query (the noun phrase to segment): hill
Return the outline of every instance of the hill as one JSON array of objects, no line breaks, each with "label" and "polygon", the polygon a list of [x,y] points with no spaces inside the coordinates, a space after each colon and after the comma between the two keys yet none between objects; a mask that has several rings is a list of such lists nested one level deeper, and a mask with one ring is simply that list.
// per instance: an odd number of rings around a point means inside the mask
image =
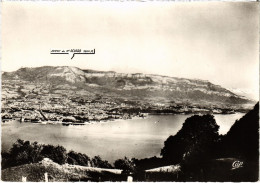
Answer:
[{"label": "hill", "polygon": [[254,181],[258,180],[259,174],[259,103],[257,103],[253,109],[240,119],[236,121],[230,129],[228,133],[223,137],[223,143],[222,152],[225,157],[230,157],[230,156],[238,158],[242,158],[244,160],[243,165],[247,168],[248,174],[247,181]]},{"label": "hill", "polygon": [[[103,120],[119,118],[130,118],[133,114],[138,115],[142,113],[233,113],[234,111],[247,112],[255,102],[233,93],[222,87],[203,80],[172,77],[148,74],[136,73],[132,74],[89,70],[83,70],[75,67],[61,66],[57,67],[46,66],[34,68],[22,68],[13,72],[4,72],[2,75],[2,100],[4,111],[2,112],[11,113],[10,108],[15,108],[15,111],[23,109],[26,110],[33,110],[34,118],[39,118],[40,115],[34,111],[40,107],[48,113],[59,110],[59,113],[66,113],[66,116],[70,116],[67,121],[76,121]],[[47,115],[48,119],[57,118],[58,115]],[[77,107],[77,111],[69,112],[68,108],[72,109]],[[6,118],[10,117],[6,113]],[[32,114],[27,115],[32,117]]]},{"label": "hill", "polygon": [[254,158],[252,159],[257,159],[258,155],[257,151],[259,142],[258,143],[259,135],[259,103],[257,103],[253,109],[240,119],[235,122],[225,136],[223,140],[226,146],[226,148],[229,152],[228,153],[236,154],[236,156],[244,157],[245,158],[249,159]]},{"label": "hill", "polygon": [[70,165],[68,164],[60,165],[47,158],[45,158],[38,163],[20,165],[20,166],[13,167],[2,170],[2,181],[21,182],[22,176],[27,178],[27,181],[32,182],[44,182],[45,180],[44,173],[48,173],[48,180],[57,182],[76,181],[121,181],[126,180],[126,177],[122,176],[121,173],[122,170],[114,169],[108,169],[89,167],[82,166],[76,165]]}]

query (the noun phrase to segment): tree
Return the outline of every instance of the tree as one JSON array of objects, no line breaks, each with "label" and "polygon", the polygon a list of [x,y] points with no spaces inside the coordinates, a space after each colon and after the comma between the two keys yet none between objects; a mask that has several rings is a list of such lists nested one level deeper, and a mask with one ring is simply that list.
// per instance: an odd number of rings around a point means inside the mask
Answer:
[{"label": "tree", "polygon": [[42,150],[41,153],[42,156],[45,157],[52,159],[55,162],[61,164],[65,164],[67,161],[67,156],[66,149],[62,146],[44,145]]},{"label": "tree", "polygon": [[92,160],[92,166],[102,168],[112,168],[112,165],[107,162],[109,161],[106,161],[102,160],[100,156],[95,156]]},{"label": "tree", "polygon": [[3,161],[2,165],[5,167],[17,166],[18,165],[30,163],[35,163],[39,161],[43,158],[40,153],[42,148],[43,147],[36,142],[35,142],[31,144],[29,141],[25,141],[20,139],[18,139],[13,145],[9,152],[2,153],[2,157]]},{"label": "tree", "polygon": [[219,140],[219,136],[218,131],[219,127],[216,122],[213,116],[212,115],[208,115],[200,116],[196,115],[187,119],[183,125],[183,143],[186,144],[184,158],[184,160],[191,159],[207,159],[215,155],[215,145],[218,141]]},{"label": "tree", "polygon": [[32,147],[30,152],[29,155],[30,153],[31,162],[34,163],[41,161],[43,158],[41,154],[42,148],[43,147],[40,143],[39,145],[38,142],[34,142],[31,144],[31,148]]},{"label": "tree", "polygon": [[163,159],[167,160],[169,163],[174,164],[179,163],[183,161],[196,163],[201,160],[205,160],[215,155],[214,150],[214,145],[218,142],[219,136],[218,131],[219,127],[216,122],[212,115],[206,115],[200,116],[195,114],[194,116],[187,118],[183,124],[183,126],[179,132],[175,136],[171,136],[165,141],[165,145],[161,152]]},{"label": "tree", "polygon": [[119,159],[114,162],[114,165],[116,169],[122,169],[123,171],[123,173],[127,173],[127,174],[131,172],[134,172],[135,168],[135,164],[133,160],[131,160],[126,157],[123,159]]},{"label": "tree", "polygon": [[162,150],[161,151],[161,155],[162,155],[164,160],[168,162],[170,164],[174,164],[179,163],[182,159],[183,155],[185,151],[185,145],[182,141],[180,133],[178,133],[174,136],[171,136],[164,142],[164,146]]},{"label": "tree", "polygon": [[76,165],[89,166],[90,160],[90,158],[85,154],[78,153],[74,151],[70,151],[68,154],[68,158],[67,162],[70,164]]}]

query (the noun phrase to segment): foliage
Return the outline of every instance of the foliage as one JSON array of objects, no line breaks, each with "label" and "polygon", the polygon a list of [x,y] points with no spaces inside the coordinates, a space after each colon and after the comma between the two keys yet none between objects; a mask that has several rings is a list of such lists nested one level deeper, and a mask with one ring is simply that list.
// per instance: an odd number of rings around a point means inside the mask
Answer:
[{"label": "foliage", "polygon": [[169,164],[174,164],[181,163],[181,168],[186,177],[191,177],[196,178],[190,180],[200,180],[199,177],[195,177],[194,175],[201,175],[200,171],[204,168],[205,163],[211,159],[217,156],[216,148],[219,141],[219,136],[218,131],[219,127],[216,122],[212,115],[205,115],[201,116],[195,115],[186,119],[181,129],[175,136],[171,136],[165,141],[165,145],[161,152],[164,160],[169,162]]},{"label": "foliage", "polygon": [[257,103],[253,109],[240,119],[236,121],[230,129],[228,133],[224,136],[221,145],[221,155],[224,157],[232,157],[242,159],[247,166],[245,164],[244,168],[248,173],[243,178],[247,177],[245,181],[254,181],[258,180],[259,172],[259,103]]},{"label": "foliage", "polygon": [[[169,162],[169,164],[173,164],[180,163],[182,172],[184,173],[182,178],[186,181],[203,181],[207,180],[216,181],[220,180],[231,181],[255,181],[258,179],[259,161],[259,115],[259,103],[249,112],[239,120],[236,121],[227,134],[223,136],[218,134],[218,130],[219,128],[214,119],[211,115],[198,116],[196,115],[186,119],[181,130],[175,135],[170,137],[165,141],[165,145],[161,152],[164,160]],[[239,169],[232,170],[232,164],[235,160],[243,163],[243,166]]]},{"label": "foliage", "polygon": [[43,157],[46,157],[51,159],[55,162],[60,163],[58,164],[63,164],[67,162],[67,156],[66,149],[62,146],[44,145],[42,150],[41,153]]},{"label": "foliage", "polygon": [[68,159],[67,161],[69,164],[76,165],[89,166],[90,164],[90,158],[85,154],[78,153],[74,151],[70,151],[68,154]]},{"label": "foliage", "polygon": [[258,158],[259,131],[259,103],[257,103],[253,110],[249,112],[239,120],[238,120],[233,124],[228,133],[224,136],[223,141],[223,149],[225,149],[225,153],[224,156],[230,156],[230,155],[234,156],[238,158],[243,158],[257,160]]},{"label": "foliage", "polygon": [[27,163],[34,163],[39,161],[42,160],[41,152],[42,146],[35,142],[31,144],[29,141],[24,141],[20,139],[18,139],[17,142],[14,143],[9,153],[5,152],[2,153],[2,168],[6,168],[4,167],[19,165]]},{"label": "foliage", "polygon": [[112,168],[112,165],[107,162],[109,161],[103,160],[102,160],[100,156],[95,156],[92,160],[92,166],[102,168]]},{"label": "foliage", "polygon": [[135,168],[136,166],[132,158],[132,160],[131,160],[126,157],[123,159],[119,159],[114,162],[114,165],[116,169],[122,169],[123,171],[123,173],[130,173],[135,171]]},{"label": "foliage", "polygon": [[[1,164],[3,169],[6,168],[21,165],[23,164],[36,163],[40,161],[44,158],[49,158],[53,160],[55,162],[61,164],[67,163],[67,159],[68,155],[67,156],[66,150],[63,146],[43,145],[36,142],[30,143],[29,141],[25,141],[20,139],[18,139],[13,145],[9,152],[2,152],[2,160]],[[87,157],[86,155],[78,154],[76,155],[80,157],[76,157],[74,158],[78,160],[81,157]],[[81,160],[78,164],[83,165]]]},{"label": "foliage", "polygon": [[218,131],[219,127],[216,122],[213,116],[212,115],[208,115],[200,116],[195,115],[187,119],[183,125],[183,129],[182,134],[184,138],[183,138],[182,142],[186,145],[185,149],[185,153],[183,157],[183,160],[187,161],[191,161],[204,160],[214,157],[214,148],[219,139],[219,136]]},{"label": "foliage", "polygon": [[165,159],[163,159],[158,157],[153,156],[155,157],[140,159],[133,159],[134,162],[136,166],[136,168],[138,171],[142,171],[150,169],[159,167],[167,165],[167,162],[163,160]]},{"label": "foliage", "polygon": [[186,119],[181,129],[175,136],[171,136],[165,141],[165,145],[161,152],[162,157],[172,164],[180,163],[182,160],[188,161],[192,161],[202,159],[206,159],[214,155],[214,145],[218,142],[219,136],[218,131],[219,127],[215,121],[214,117],[211,115],[205,115],[201,116],[195,115]]}]

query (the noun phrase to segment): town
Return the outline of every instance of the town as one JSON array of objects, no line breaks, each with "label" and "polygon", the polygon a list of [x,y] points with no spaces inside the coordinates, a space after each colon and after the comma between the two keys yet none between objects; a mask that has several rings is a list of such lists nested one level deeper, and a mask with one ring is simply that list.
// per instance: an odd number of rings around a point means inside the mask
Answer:
[{"label": "town", "polygon": [[195,113],[202,114],[206,113],[221,114],[230,114],[238,111],[241,112],[246,112],[240,109],[233,109],[229,107],[209,106],[192,105],[189,103],[177,102],[179,101],[172,102],[161,100],[152,99],[147,101],[132,98],[131,99],[117,95],[113,96],[110,94],[106,95],[102,95],[94,92],[93,86],[89,86],[88,90],[73,85],[67,84],[54,85],[50,83],[48,85],[44,82],[32,82],[16,79],[18,80],[2,80],[2,111],[1,113],[3,122],[10,120],[19,120],[22,122],[32,122],[36,123],[40,122],[45,123],[47,121],[51,123],[57,123],[61,122],[66,125],[70,124],[79,125],[87,123],[112,120],[117,119],[129,119],[135,117],[145,117],[149,114],[184,114]]}]

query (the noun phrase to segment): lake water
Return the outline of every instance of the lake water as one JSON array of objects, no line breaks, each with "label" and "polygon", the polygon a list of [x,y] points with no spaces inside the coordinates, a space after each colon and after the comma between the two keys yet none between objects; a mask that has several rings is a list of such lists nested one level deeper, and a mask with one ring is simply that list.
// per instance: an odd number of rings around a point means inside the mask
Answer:
[{"label": "lake water", "polygon": [[[159,156],[160,152],[164,145],[164,141],[171,135],[175,135],[180,130],[185,119],[192,115],[150,115],[146,118],[138,118],[127,120],[120,120],[105,122],[76,126],[64,126],[61,124],[48,124],[22,123],[17,121],[13,121],[2,123],[2,150],[8,150],[18,138],[31,141],[31,142],[36,141],[40,143],[58,145],[58,144],[63,146],[68,150],[84,153],[91,157],[96,155],[100,155],[102,159],[107,160],[112,163],[117,159],[127,156],[128,157],[143,158],[155,156]],[[230,128],[236,120],[241,118],[244,114],[240,113],[225,115],[214,115],[217,123],[220,127],[219,132],[224,135]]]}]

